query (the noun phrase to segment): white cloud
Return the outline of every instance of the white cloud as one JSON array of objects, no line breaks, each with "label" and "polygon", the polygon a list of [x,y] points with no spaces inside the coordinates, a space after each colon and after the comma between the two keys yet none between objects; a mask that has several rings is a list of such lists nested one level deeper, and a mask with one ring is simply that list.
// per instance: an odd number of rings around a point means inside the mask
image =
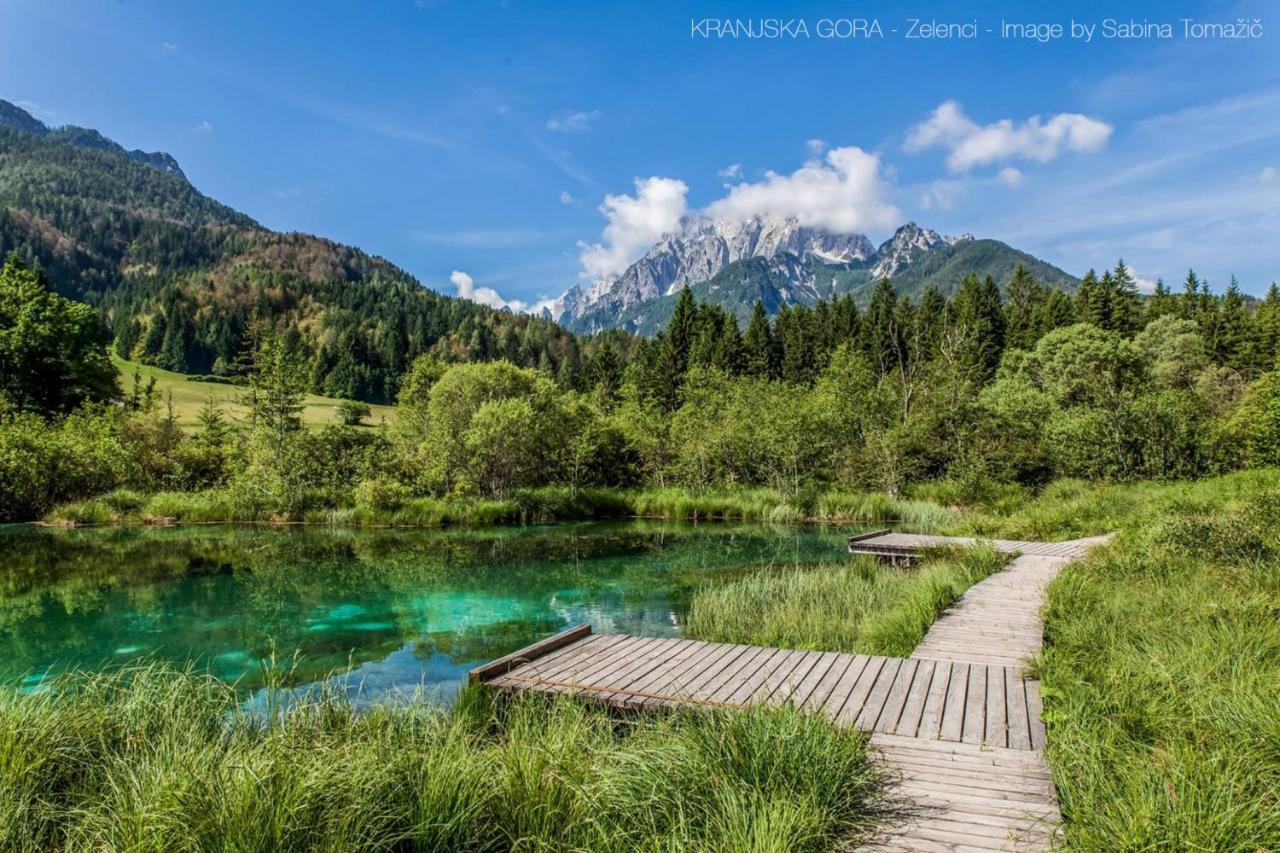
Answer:
[{"label": "white cloud", "polygon": [[493,288],[475,285],[473,278],[465,272],[455,270],[450,273],[450,281],[455,286],[458,297],[497,309],[506,309],[519,313],[540,313],[543,309],[551,306],[553,299],[541,299],[534,303],[528,303],[521,300],[506,300]]},{"label": "white cloud", "polygon": [[573,132],[586,130],[602,115],[600,110],[589,110],[569,113],[558,118],[551,118],[546,123],[546,128],[552,131]]},{"label": "white cloud", "polygon": [[733,163],[717,171],[717,176],[724,179],[733,180],[741,178],[742,174],[742,167],[741,163]]},{"label": "white cloud", "polygon": [[201,133],[211,133],[214,129],[213,125],[207,120],[202,120],[192,128],[193,131]]},{"label": "white cloud", "polygon": [[1141,293],[1152,294],[1156,291],[1156,281],[1138,274],[1138,273],[1131,269],[1129,271],[1135,282],[1137,288]]},{"label": "white cloud", "polygon": [[912,154],[935,146],[949,150],[947,165],[952,171],[963,172],[979,166],[1017,158],[1048,162],[1065,151],[1094,152],[1104,148],[1113,130],[1111,125],[1098,119],[1075,113],[1062,113],[1049,117],[1047,121],[1036,115],[1017,125],[1009,118],[986,125],[979,125],[966,116],[959,102],[948,100],[938,106],[930,118],[911,129],[903,149]]},{"label": "white cloud", "polygon": [[805,146],[810,155],[814,157],[819,157],[827,150],[828,146],[824,140],[815,138],[806,141]]},{"label": "white cloud", "polygon": [[1263,184],[1270,184],[1276,182],[1277,178],[1280,174],[1275,166],[1266,166],[1259,172],[1258,177],[1259,182]]},{"label": "white cloud", "polygon": [[568,205],[572,204],[574,201],[574,197],[566,190],[561,190],[558,197],[561,204]]},{"label": "white cloud", "polygon": [[162,42],[161,47],[165,50],[171,52],[178,52],[178,47],[175,43],[169,42]]},{"label": "white cloud", "polygon": [[599,279],[620,274],[631,263],[639,257],[661,236],[675,229],[686,212],[688,186],[677,178],[651,177],[635,180],[636,195],[607,195],[599,209],[608,219],[601,243],[579,245],[584,278]]},{"label": "white cloud", "polygon": [[879,156],[855,146],[830,149],[823,160],[812,159],[788,176],[768,171],[762,181],[735,185],[726,197],[710,204],[705,212],[716,218],[739,220],[768,215],[796,218],[803,226],[823,228],[836,233],[854,233],[891,227],[900,223],[900,212],[885,199],[887,187],[881,173]]},{"label": "white cloud", "polygon": [[953,180],[936,180],[924,192],[920,199],[920,205],[923,210],[950,210],[959,198],[964,194],[965,186],[961,181]]},{"label": "white cloud", "polygon": [[1023,176],[1022,172],[1016,168],[1012,167],[1007,167],[999,171],[997,176],[999,180],[1009,186],[1017,186],[1022,182]]}]

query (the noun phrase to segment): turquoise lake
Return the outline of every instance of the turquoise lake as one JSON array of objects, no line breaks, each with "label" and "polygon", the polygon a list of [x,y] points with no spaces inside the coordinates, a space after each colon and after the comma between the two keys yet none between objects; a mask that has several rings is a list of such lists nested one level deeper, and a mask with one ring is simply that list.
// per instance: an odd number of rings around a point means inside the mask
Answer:
[{"label": "turquoise lake", "polygon": [[626,521],[512,528],[421,530],[334,530],[325,528],[203,527],[60,530],[22,526],[0,527],[4,556],[0,576],[0,681],[36,690],[47,677],[69,668],[101,669],[140,659],[197,665],[252,692],[263,685],[265,666],[287,669],[292,686],[304,686],[329,676],[364,702],[422,689],[436,701],[448,703],[472,667],[575,623],[590,622],[597,631],[679,636],[693,591],[750,573],[801,561],[842,561],[849,528]]}]

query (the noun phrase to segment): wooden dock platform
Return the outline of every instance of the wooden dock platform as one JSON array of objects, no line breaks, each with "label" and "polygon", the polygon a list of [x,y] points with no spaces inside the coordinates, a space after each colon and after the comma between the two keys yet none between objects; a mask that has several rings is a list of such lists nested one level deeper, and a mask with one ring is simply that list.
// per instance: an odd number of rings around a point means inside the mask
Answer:
[{"label": "wooden dock platform", "polygon": [[1045,733],[1038,714],[1039,697],[1035,687],[1016,667],[794,650],[668,638],[651,638],[614,634],[588,634],[579,625],[577,640],[533,656],[506,672],[485,679],[488,685],[503,690],[555,693],[572,692],[619,708],[656,710],[686,705],[741,708],[789,703],[825,715],[835,723],[908,737],[990,745],[1022,751],[1042,747]]},{"label": "wooden dock platform", "polygon": [[[1061,819],[1051,773],[1044,759],[1045,732],[1038,682],[1026,676],[1025,664],[1041,647],[1042,626],[1039,615],[1047,585],[1062,567],[1108,538],[1098,537],[1055,543],[996,540],[987,543],[1017,557],[1005,568],[973,586],[935,622],[910,659],[596,633],[583,624],[473,670],[471,678],[501,690],[572,693],[626,709],[660,710],[684,706],[745,708],[790,703],[841,724],[871,733],[871,745],[893,780],[892,795],[901,812],[868,846],[875,850],[1047,850],[1054,844]],[[853,539],[849,547],[880,548],[879,556],[907,557],[929,548],[974,546],[979,540],[878,532]]]},{"label": "wooden dock platform", "polygon": [[1055,557],[1074,559],[1082,556],[1093,546],[1105,541],[1106,537],[1096,537],[1051,543],[1018,540],[986,539],[970,537],[951,537],[893,532],[888,530],[882,530],[851,536],[847,541],[849,553],[866,554],[883,558],[913,560],[929,549],[956,547],[972,547],[979,544],[985,544],[1004,554]]}]

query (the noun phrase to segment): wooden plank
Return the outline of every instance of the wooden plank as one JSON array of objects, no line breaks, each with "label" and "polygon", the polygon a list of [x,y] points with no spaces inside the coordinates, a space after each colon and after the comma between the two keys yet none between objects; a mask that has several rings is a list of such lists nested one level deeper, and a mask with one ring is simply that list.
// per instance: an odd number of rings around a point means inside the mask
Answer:
[{"label": "wooden plank", "polygon": [[991,666],[987,668],[986,690],[986,712],[984,740],[987,744],[1005,748],[1008,744],[1007,721],[1006,668],[999,666]]},{"label": "wooden plank", "polygon": [[851,536],[847,540],[847,544],[851,544],[869,539],[873,539],[884,536],[891,533],[890,529],[885,529],[875,530],[868,532]]},{"label": "wooden plank", "polygon": [[954,670],[958,669],[961,665],[940,661],[937,665],[934,676],[922,713],[917,736],[924,738],[938,738],[946,697]]},{"label": "wooden plank", "polygon": [[715,702],[723,702],[770,658],[779,651],[765,647],[752,646],[740,658],[724,668],[718,675],[705,683],[699,691],[699,697]]},{"label": "wooden plank", "polygon": [[969,664],[954,664],[950,681],[948,687],[938,735],[940,739],[950,741],[960,741],[962,736],[966,695],[969,675]]},{"label": "wooden plank", "polygon": [[797,684],[789,684],[775,692],[771,700],[774,704],[782,704],[791,703],[798,707],[803,707],[810,695],[832,667],[842,660],[842,656],[833,652],[814,653],[815,659],[810,669]]},{"label": "wooden plank", "polygon": [[600,647],[609,645],[614,638],[614,636],[594,634],[588,637],[539,657],[534,661],[522,664],[511,670],[506,674],[499,674],[486,679],[484,683],[501,687],[511,674],[519,672],[545,671],[551,668],[558,667],[569,661],[578,660],[595,653]]},{"label": "wooden plank", "polygon": [[[607,653],[611,649],[631,639],[628,635],[610,634],[588,639],[570,648],[570,653],[548,660],[545,665],[541,662],[532,663],[513,671],[512,674],[521,674],[544,677],[553,680],[558,679],[560,675],[574,668],[579,668]],[[581,648],[582,654],[572,653]]]},{"label": "wooden plank", "polygon": [[828,699],[838,684],[848,676],[855,680],[865,666],[869,658],[863,655],[845,655],[841,654],[806,699],[802,707],[809,710],[818,711],[824,708]]},{"label": "wooden plank", "polygon": [[[672,691],[677,700],[655,700],[654,704],[672,707],[680,701],[700,702],[705,683],[720,676],[723,671],[741,659],[744,654],[749,653],[753,647],[737,644],[732,644],[720,654],[702,660],[686,674],[684,682],[677,691]],[[648,703],[644,707],[650,707]]]},{"label": "wooden plank", "polygon": [[873,730],[884,712],[890,693],[901,667],[902,659],[896,658],[887,658],[854,722],[855,727],[864,730]]},{"label": "wooden plank", "polygon": [[790,650],[781,650],[761,666],[736,690],[731,694],[728,700],[729,704],[751,705],[768,697],[776,687],[775,677],[784,677],[794,664],[795,660],[804,655],[802,651]]},{"label": "wooden plank", "polygon": [[504,674],[530,661],[583,639],[591,634],[592,629],[590,624],[579,624],[559,633],[529,645],[470,670],[468,679],[472,682],[481,682],[500,674]]},{"label": "wooden plank", "polygon": [[530,678],[561,683],[547,687],[549,692],[563,692],[568,688],[560,685],[570,684],[580,688],[588,685],[601,673],[607,671],[650,642],[650,638],[625,636],[623,640],[589,659],[563,667],[555,672],[542,673],[535,671],[528,674]]},{"label": "wooden plank", "polygon": [[594,678],[589,686],[595,691],[608,693],[622,688],[651,671],[663,661],[670,657],[675,640],[659,638],[636,650],[633,655],[625,659]]},{"label": "wooden plank", "polygon": [[1006,685],[1007,701],[1008,747],[1016,749],[1031,750],[1031,745],[1024,682],[1022,678],[1009,674]]},{"label": "wooden plank", "polygon": [[980,664],[971,664],[965,706],[964,722],[961,739],[967,743],[981,744],[985,735],[986,709],[986,689],[987,667]]},{"label": "wooden plank", "polygon": [[916,673],[919,668],[920,661],[913,659],[908,659],[901,662],[892,686],[887,696],[881,713],[874,726],[874,731],[887,732],[895,730],[910,691]]},{"label": "wooden plank", "polygon": [[935,676],[936,662],[932,660],[918,660],[915,676],[896,725],[891,733],[913,737],[917,734],[932,680]]},{"label": "wooden plank", "polygon": [[828,716],[840,725],[853,725],[886,661],[883,656],[872,656],[863,671],[847,692],[838,687],[832,694],[825,707]]},{"label": "wooden plank", "polygon": [[693,640],[680,640],[671,652],[671,656],[663,665],[652,670],[628,686],[628,691],[659,692],[673,681],[676,673],[699,655],[709,653],[715,645]]},{"label": "wooden plank", "polygon": [[819,657],[816,653],[803,650],[791,650],[766,678],[755,692],[744,699],[745,702],[753,704],[770,702],[775,694],[790,684],[799,683]]},{"label": "wooden plank", "polygon": [[1046,738],[1046,732],[1043,720],[1043,710],[1038,681],[1026,681],[1026,694],[1030,741],[1032,749],[1039,750],[1044,749]]}]

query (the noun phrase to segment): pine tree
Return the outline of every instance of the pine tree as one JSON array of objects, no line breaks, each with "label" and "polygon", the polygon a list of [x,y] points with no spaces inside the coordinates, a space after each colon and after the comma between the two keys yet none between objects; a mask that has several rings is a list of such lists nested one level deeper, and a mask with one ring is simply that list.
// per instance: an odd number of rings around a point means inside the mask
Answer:
[{"label": "pine tree", "polygon": [[689,289],[685,286],[678,297],[675,307],[667,325],[665,339],[671,361],[671,368],[678,380],[682,381],[689,364],[689,357],[697,332],[697,306]]},{"label": "pine tree", "polygon": [[778,362],[775,343],[769,320],[762,301],[757,301],[743,341],[745,369],[751,375],[763,378],[776,377]]},{"label": "pine tree", "polygon": [[990,275],[980,282],[975,276],[969,275],[963,281],[949,307],[948,324],[959,333],[962,343],[958,356],[964,368],[974,371],[975,375],[984,379],[993,376],[1004,348],[1005,338],[1005,320],[998,287]]},{"label": "pine tree", "polygon": [[1178,304],[1176,299],[1165,284],[1162,279],[1158,278],[1152,296],[1147,300],[1143,322],[1143,326],[1160,317],[1177,313]]},{"label": "pine tree", "polygon": [[1219,305],[1212,354],[1217,362],[1236,369],[1242,369],[1253,366],[1257,353],[1257,346],[1252,319],[1249,315],[1240,292],[1238,281],[1232,276],[1228,288]]},{"label": "pine tree", "polygon": [[1007,317],[1006,343],[1008,347],[1029,350],[1042,334],[1040,329],[1042,306],[1046,296],[1045,290],[1021,263],[1015,270],[1006,289]]},{"label": "pine tree", "polygon": [[1095,271],[1090,269],[1081,280],[1074,302],[1075,314],[1077,322],[1088,323],[1104,329],[1109,321],[1110,307],[1107,294]]},{"label": "pine tree", "polygon": [[946,320],[946,300],[935,286],[929,286],[923,294],[915,314],[915,324],[914,337],[917,343],[917,357],[926,360],[932,359],[937,353]]},{"label": "pine tree", "polygon": [[601,398],[609,402],[616,401],[621,383],[622,373],[621,361],[611,342],[606,338],[591,360],[591,372],[594,386]]},{"label": "pine tree", "polygon": [[1197,320],[1200,313],[1200,282],[1194,270],[1188,270],[1184,283],[1184,287],[1179,306],[1179,315],[1185,319]]},{"label": "pine tree", "polygon": [[1039,334],[1042,336],[1055,329],[1068,326],[1076,322],[1076,310],[1071,298],[1063,291],[1056,289],[1050,289],[1041,308],[1039,320]]},{"label": "pine tree", "polygon": [[1119,259],[1111,277],[1112,281],[1108,328],[1125,336],[1131,336],[1140,330],[1142,306],[1135,280],[1122,259]]},{"label": "pine tree", "polygon": [[888,278],[884,278],[877,283],[860,326],[860,345],[869,362],[879,375],[885,375],[895,367],[898,348],[895,341],[894,316],[897,305],[897,294]]},{"label": "pine tree", "polygon": [[830,325],[832,344],[837,347],[844,343],[855,341],[859,334],[860,319],[858,311],[851,294],[846,294],[832,302]]},{"label": "pine tree", "polygon": [[1280,289],[1275,282],[1272,282],[1265,297],[1258,309],[1256,317],[1259,342],[1259,358],[1268,364],[1273,363],[1280,353]]},{"label": "pine tree", "polygon": [[735,317],[726,313],[724,319],[719,328],[711,363],[715,367],[731,375],[738,375],[744,370],[744,342]]}]

